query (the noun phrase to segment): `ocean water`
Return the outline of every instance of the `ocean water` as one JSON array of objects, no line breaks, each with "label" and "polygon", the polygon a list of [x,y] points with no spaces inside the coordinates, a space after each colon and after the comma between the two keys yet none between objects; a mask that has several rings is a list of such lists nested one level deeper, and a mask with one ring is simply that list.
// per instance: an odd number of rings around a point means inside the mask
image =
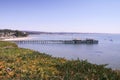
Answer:
[{"label": "ocean water", "polygon": [[92,45],[84,44],[34,44],[36,43],[32,44],[33,43],[26,44],[28,43],[24,44],[18,44],[19,47],[27,48],[31,49],[44,53],[57,57],[62,57],[68,59],[78,59],[78,58],[82,60],[89,60],[87,61],[92,63],[99,64],[108,64],[107,68],[108,67],[109,67],[113,69],[120,69],[120,34],[89,34],[85,33],[87,34],[48,34],[34,35],[30,35],[29,37],[34,40],[64,40],[81,39],[91,38],[94,39],[99,40],[99,43],[97,44],[90,44]]}]

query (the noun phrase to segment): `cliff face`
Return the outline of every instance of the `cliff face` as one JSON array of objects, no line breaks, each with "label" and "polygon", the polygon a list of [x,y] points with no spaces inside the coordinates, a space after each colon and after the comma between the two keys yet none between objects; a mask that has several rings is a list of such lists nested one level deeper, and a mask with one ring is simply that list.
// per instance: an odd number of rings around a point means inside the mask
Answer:
[{"label": "cliff face", "polygon": [[5,30],[0,30],[0,38],[8,38],[21,37],[25,37],[29,35],[25,32],[20,31],[16,30],[15,30],[3,29]]}]

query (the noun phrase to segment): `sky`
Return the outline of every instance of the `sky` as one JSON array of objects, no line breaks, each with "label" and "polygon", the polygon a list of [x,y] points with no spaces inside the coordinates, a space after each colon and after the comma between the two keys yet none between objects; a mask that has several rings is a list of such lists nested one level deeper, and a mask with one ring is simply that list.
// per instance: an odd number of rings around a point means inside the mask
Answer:
[{"label": "sky", "polygon": [[120,0],[0,0],[0,29],[4,29],[23,30],[37,31],[56,32],[73,32],[92,33],[120,33]]}]

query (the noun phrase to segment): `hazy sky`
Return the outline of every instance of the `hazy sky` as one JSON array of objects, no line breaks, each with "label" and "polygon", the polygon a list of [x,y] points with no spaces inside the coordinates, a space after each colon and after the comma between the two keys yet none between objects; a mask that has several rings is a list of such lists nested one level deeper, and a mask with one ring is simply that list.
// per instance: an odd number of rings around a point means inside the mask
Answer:
[{"label": "hazy sky", "polygon": [[0,29],[4,29],[5,28],[10,29],[29,30],[45,31],[54,32],[89,32],[108,33],[120,33],[120,0],[0,0]]}]

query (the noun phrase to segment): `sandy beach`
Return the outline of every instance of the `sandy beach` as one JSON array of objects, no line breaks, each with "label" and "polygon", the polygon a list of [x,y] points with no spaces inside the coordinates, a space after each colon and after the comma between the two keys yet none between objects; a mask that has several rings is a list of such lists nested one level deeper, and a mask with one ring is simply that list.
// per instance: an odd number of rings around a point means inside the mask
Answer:
[{"label": "sandy beach", "polygon": [[7,38],[2,41],[9,41],[22,40],[30,40],[32,38],[28,37],[21,37],[17,38]]}]

